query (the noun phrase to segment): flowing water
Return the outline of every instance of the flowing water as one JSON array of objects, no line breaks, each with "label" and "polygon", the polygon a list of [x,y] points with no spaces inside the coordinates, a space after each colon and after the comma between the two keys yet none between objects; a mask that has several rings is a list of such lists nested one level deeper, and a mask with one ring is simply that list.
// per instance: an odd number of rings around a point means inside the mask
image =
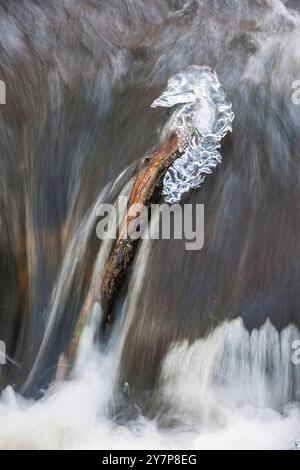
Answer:
[{"label": "flowing water", "polygon": [[[193,2],[129,0],[65,0],[16,2],[3,0],[0,6],[0,79],[6,83],[6,104],[0,105],[0,261],[0,339],[6,343],[7,363],[0,366],[0,448],[296,448],[300,439],[300,365],[293,358],[293,347],[300,338],[299,264],[300,186],[298,157],[300,145],[300,107],[292,101],[293,82],[300,79],[300,10],[298,1],[262,0],[198,0]],[[129,194],[137,164],[144,154],[158,145],[171,110],[150,106],[165,88],[169,78],[192,65],[212,67],[225,88],[235,114],[232,131],[221,143],[222,162],[200,187],[183,195],[183,202],[205,204],[205,243],[200,251],[186,251],[184,240],[143,240],[115,307],[115,320],[107,336],[99,335],[102,314],[97,294],[92,304],[76,355],[75,365],[65,379],[56,375],[57,366],[72,337],[80,313],[90,292],[98,289],[111,244],[96,237],[97,207],[102,201],[116,203],[119,196]],[[154,213],[151,224],[158,224]]]}]

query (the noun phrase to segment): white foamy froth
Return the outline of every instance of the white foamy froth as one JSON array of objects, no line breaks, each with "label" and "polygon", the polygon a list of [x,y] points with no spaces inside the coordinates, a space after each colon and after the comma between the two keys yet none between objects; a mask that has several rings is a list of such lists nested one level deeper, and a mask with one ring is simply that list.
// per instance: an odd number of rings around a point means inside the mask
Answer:
[{"label": "white foamy froth", "polygon": [[203,183],[206,174],[210,174],[215,167],[221,162],[221,156],[217,149],[220,147],[220,142],[227,132],[232,130],[232,122],[234,118],[230,102],[226,96],[226,91],[220,83],[214,70],[208,67],[192,65],[184,71],[173,76],[168,81],[167,88],[161,96],[152,103],[152,107],[172,107],[179,104],[171,119],[171,130],[177,133],[180,141],[180,149],[184,151],[183,155],[168,169],[163,182],[163,194],[166,201],[170,203],[179,202],[183,194],[193,188],[197,188]]},{"label": "white foamy froth", "polygon": [[0,449],[180,449],[284,449],[295,448],[300,438],[300,407],[290,402],[292,382],[295,392],[299,391],[300,368],[290,362],[291,345],[295,338],[299,338],[299,330],[293,325],[279,333],[269,321],[261,328],[249,334],[240,319],[221,324],[205,339],[201,339],[192,344],[187,342],[175,343],[171,348],[163,364],[160,382],[158,409],[166,409],[164,403],[169,404],[166,413],[171,415],[174,425],[169,428],[160,428],[156,419],[150,421],[141,416],[127,425],[119,425],[112,420],[109,411],[118,374],[120,355],[117,338],[113,347],[104,352],[99,350],[93,339],[99,323],[99,310],[96,305],[91,324],[87,325],[82,336],[73,379],[55,384],[40,401],[25,400],[10,387],[5,390],[0,400]]},{"label": "white foamy froth", "polygon": [[280,410],[288,403],[300,399],[300,366],[293,363],[292,358],[294,342],[299,338],[300,332],[294,325],[290,325],[279,333],[269,320],[259,329],[254,329],[250,334],[243,325],[242,318],[231,321],[227,321],[218,326],[206,339],[200,339],[190,345],[187,340],[173,345],[164,363],[162,374],[162,389],[167,403],[181,416],[185,416],[185,423],[190,419],[205,422],[212,422],[214,416],[222,421],[229,411],[246,407],[267,408]]}]

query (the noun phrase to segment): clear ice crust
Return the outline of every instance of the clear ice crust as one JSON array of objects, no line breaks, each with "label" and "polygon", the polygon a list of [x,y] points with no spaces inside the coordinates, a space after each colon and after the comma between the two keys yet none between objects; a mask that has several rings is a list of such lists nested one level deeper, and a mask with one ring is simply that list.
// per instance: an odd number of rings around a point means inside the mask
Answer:
[{"label": "clear ice crust", "polygon": [[204,181],[206,174],[210,174],[215,167],[221,162],[222,158],[218,150],[221,146],[220,141],[226,135],[228,131],[232,131],[232,123],[234,116],[231,103],[227,97],[225,89],[219,82],[216,72],[211,67],[191,65],[184,71],[173,76],[168,80],[167,87],[163,94],[152,103],[151,107],[171,107],[179,105],[172,116],[170,121],[171,131],[176,133],[179,138],[179,148],[183,153],[166,172],[163,183],[163,195],[166,202],[171,203],[179,202],[183,194],[193,188],[198,188]]}]

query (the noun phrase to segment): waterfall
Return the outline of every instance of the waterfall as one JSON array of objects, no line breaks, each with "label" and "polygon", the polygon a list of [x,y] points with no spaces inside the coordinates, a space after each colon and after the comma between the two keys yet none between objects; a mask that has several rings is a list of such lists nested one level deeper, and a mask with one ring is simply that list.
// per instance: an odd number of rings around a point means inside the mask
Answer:
[{"label": "waterfall", "polygon": [[[77,361],[72,379],[52,386],[40,401],[25,400],[9,387],[3,392],[0,404],[1,427],[0,434],[0,447],[10,449],[81,448],[112,449],[149,448],[153,449],[196,448],[239,448],[244,449],[293,448],[300,437],[300,408],[296,405],[286,405],[286,398],[291,396],[290,383],[290,374],[296,374],[294,393],[299,394],[300,376],[290,363],[291,341],[300,334],[297,328],[291,326],[279,334],[268,320],[259,330],[248,333],[239,318],[221,325],[206,338],[189,345],[188,342],[176,343],[171,347],[163,363],[156,401],[157,416],[150,420],[140,415],[126,426],[113,421],[111,413],[120,362],[119,345],[120,329],[107,351],[101,351],[95,342],[95,332],[99,324],[99,311],[96,305],[91,319],[82,336]],[[269,367],[276,361],[275,367]]]},{"label": "waterfall", "polygon": [[[161,1],[131,0],[65,0],[16,2],[4,0],[0,4],[0,93],[0,139],[0,449],[231,449],[295,449],[300,447],[300,317],[299,284],[300,180],[299,176],[300,108],[297,102],[300,64],[300,10],[297,0],[169,0]],[[130,197],[141,168],[172,136],[177,146],[174,158],[157,184],[163,202],[204,206],[204,244],[201,250],[188,251],[184,239],[141,239],[115,297],[109,322],[102,301],[102,284],[116,241],[97,238],[98,209],[103,203],[118,207],[122,196]],[[151,234],[158,229],[160,213],[153,211],[149,226]],[[124,206],[118,222],[118,235],[127,216]]]}]

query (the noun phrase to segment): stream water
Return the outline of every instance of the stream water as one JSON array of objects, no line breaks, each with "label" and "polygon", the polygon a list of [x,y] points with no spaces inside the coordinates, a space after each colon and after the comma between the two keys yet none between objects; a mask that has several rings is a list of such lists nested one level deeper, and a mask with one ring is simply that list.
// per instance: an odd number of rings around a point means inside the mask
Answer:
[{"label": "stream water", "polygon": [[[6,85],[6,103],[0,105],[0,338],[6,345],[6,365],[0,365],[0,448],[106,448],[210,449],[227,448],[288,449],[300,446],[300,366],[295,344],[300,340],[299,260],[300,198],[299,156],[300,140],[300,107],[293,99],[293,84],[300,79],[300,9],[298,1],[262,0],[200,0],[189,2],[178,0],[153,1],[139,0],[64,0],[19,2],[3,0],[0,6],[0,78]],[[179,191],[185,203],[205,205],[205,232],[203,249],[187,252],[184,240],[142,240],[115,307],[115,320],[106,337],[99,335],[102,313],[98,300],[94,301],[76,353],[76,361],[67,378],[54,380],[58,362],[68,345],[89,291],[99,284],[112,245],[108,239],[102,242],[96,237],[97,206],[103,202],[115,203],[120,195],[129,195],[138,161],[158,144],[171,114],[169,107],[150,108],[152,103],[164,92],[169,78],[193,65],[212,68],[225,88],[235,115],[231,133],[224,134],[220,151],[222,162],[200,185],[188,180],[189,192]],[[165,193],[172,199],[175,191],[172,181]],[[175,182],[182,168],[177,167]],[[155,213],[150,223],[157,224]]]}]

